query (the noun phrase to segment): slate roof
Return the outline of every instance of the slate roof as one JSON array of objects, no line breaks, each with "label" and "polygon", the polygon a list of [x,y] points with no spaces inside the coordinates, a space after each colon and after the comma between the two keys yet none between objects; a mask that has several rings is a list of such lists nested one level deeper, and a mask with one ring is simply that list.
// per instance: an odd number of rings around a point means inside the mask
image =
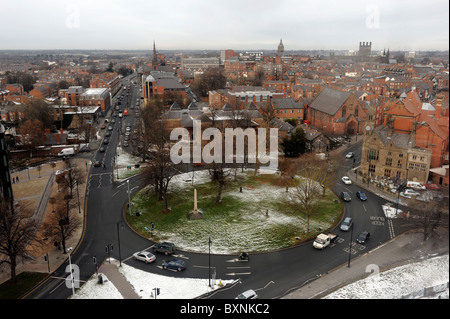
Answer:
[{"label": "slate roof", "polygon": [[332,115],[335,115],[336,113],[350,96],[353,93],[347,92],[332,89],[325,87],[319,94],[312,102],[310,105],[310,108]]},{"label": "slate roof", "polygon": [[303,105],[300,103],[296,102],[291,98],[284,98],[282,99],[272,99],[271,102],[275,109],[303,109]]}]

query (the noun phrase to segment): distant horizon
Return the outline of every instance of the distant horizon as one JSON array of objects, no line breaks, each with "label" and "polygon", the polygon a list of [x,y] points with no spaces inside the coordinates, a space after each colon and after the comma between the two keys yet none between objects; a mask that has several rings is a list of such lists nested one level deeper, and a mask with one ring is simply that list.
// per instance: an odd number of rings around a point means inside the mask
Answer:
[{"label": "distant horizon", "polygon": [[375,51],[387,50],[394,51],[445,51],[449,49],[449,0],[372,0],[368,1],[354,0],[337,1],[333,0],[310,1],[300,0],[229,0],[225,3],[202,0],[173,0],[162,6],[153,1],[143,0],[76,0],[17,0],[2,2],[2,16],[0,27],[3,31],[0,50],[136,50],[151,51],[154,40],[157,50],[215,50],[232,49],[238,51],[257,51],[276,50],[281,38],[287,52],[301,50],[351,50],[358,51],[359,42],[372,42]]},{"label": "distant horizon", "polygon": [[[55,48],[51,49],[41,49],[37,48],[33,49],[8,49],[0,48],[0,52],[17,51],[61,51],[65,52],[76,51],[108,51],[131,52],[152,52],[154,48],[148,49],[100,49],[88,48],[66,49],[59,49]],[[160,49],[156,48],[156,52],[171,51],[215,51],[219,52],[225,50],[232,50],[236,52],[265,52],[263,51],[272,52],[277,52],[277,49],[235,49],[231,48],[223,49],[192,48],[180,48],[166,49],[164,48]],[[384,50],[391,52],[450,52],[450,49],[432,49],[410,50],[403,50],[387,48],[380,49],[373,48],[371,50],[372,53],[376,52],[380,52]],[[358,49],[334,49],[312,48],[309,49],[298,49],[284,50],[284,53],[303,51],[329,51],[348,52],[353,51],[358,54]]]}]

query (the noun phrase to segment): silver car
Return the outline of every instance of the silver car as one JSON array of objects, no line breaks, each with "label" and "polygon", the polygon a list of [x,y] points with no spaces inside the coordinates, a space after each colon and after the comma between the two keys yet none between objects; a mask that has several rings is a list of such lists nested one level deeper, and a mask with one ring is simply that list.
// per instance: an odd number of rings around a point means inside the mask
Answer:
[{"label": "silver car", "polygon": [[145,251],[140,251],[142,252],[137,252],[133,254],[133,258],[137,260],[143,261],[147,263],[150,263],[155,261],[156,259],[155,255],[152,254],[152,253]]},{"label": "silver car", "polygon": [[352,226],[353,222],[351,217],[346,217],[343,221],[340,226],[340,228],[342,231],[346,231],[350,230],[350,229]]}]

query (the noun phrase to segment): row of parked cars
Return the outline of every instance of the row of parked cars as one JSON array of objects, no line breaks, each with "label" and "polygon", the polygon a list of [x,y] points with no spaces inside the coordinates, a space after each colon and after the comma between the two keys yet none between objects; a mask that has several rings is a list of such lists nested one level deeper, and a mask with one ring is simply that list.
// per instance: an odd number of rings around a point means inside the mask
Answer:
[{"label": "row of parked cars", "polygon": [[[133,254],[133,258],[136,260],[142,261],[146,263],[151,263],[156,261],[156,257],[154,253],[159,252],[164,254],[167,256],[173,254],[175,251],[175,244],[168,242],[161,243],[155,244],[152,248],[153,253],[148,251],[140,251]],[[176,271],[181,271],[186,269],[186,263],[182,260],[177,258],[169,260],[163,260],[162,265],[161,265],[163,269],[175,270]]]}]

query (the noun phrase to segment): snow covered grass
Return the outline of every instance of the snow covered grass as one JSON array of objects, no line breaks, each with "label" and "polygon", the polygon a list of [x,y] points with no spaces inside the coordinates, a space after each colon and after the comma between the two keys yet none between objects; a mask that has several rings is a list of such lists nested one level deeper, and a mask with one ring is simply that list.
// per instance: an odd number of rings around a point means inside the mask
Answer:
[{"label": "snow covered grass", "polygon": [[[220,288],[220,284],[225,285],[234,281],[232,280],[223,280],[217,279],[211,281],[211,287],[209,287],[209,279],[183,278],[177,278],[155,274],[137,269],[124,263],[118,268],[119,262],[111,258],[110,262],[117,267],[119,272],[123,275],[134,290],[142,299],[155,299],[153,288],[160,288],[160,295],[156,296],[157,299],[192,299],[217,289]],[[105,274],[102,274],[104,280],[102,284],[98,284],[97,275],[95,274],[79,289],[71,299],[123,299],[123,297],[113,282],[109,280]]]},{"label": "snow covered grass", "polygon": [[[444,286],[449,280],[449,255],[432,258],[421,262],[405,265],[383,272],[373,274],[364,279],[348,285],[324,297],[324,299],[398,299],[411,294],[416,294],[420,297],[422,296],[421,292],[424,288]],[[448,287],[443,293],[442,297],[448,299]]]},{"label": "snow covered grass", "polygon": [[[182,250],[202,252],[208,249],[208,237],[212,240],[211,252],[217,254],[233,254],[240,251],[268,251],[291,246],[302,239],[306,239],[306,219],[301,217],[294,206],[289,204],[289,197],[284,186],[278,185],[279,181],[278,176],[271,171],[262,171],[255,177],[252,170],[239,172],[236,182],[232,173],[229,177],[229,181],[223,193],[222,202],[219,206],[213,203],[217,193],[216,187],[210,183],[210,179],[208,170],[176,175],[169,185],[170,191],[168,200],[171,212],[167,214],[161,213],[161,203],[157,202],[151,189],[147,187],[132,198],[133,210],[142,212],[141,216],[127,216],[128,222],[144,235],[151,235],[144,230],[153,222],[155,226],[153,233],[155,240],[172,242]],[[324,198],[323,212],[310,220],[312,232],[316,233],[325,229],[330,228],[339,215],[341,206],[333,201],[338,198],[330,191]],[[203,214],[203,218],[199,220],[189,220],[188,215],[193,209],[193,188],[197,188],[198,198],[198,208]]]}]

